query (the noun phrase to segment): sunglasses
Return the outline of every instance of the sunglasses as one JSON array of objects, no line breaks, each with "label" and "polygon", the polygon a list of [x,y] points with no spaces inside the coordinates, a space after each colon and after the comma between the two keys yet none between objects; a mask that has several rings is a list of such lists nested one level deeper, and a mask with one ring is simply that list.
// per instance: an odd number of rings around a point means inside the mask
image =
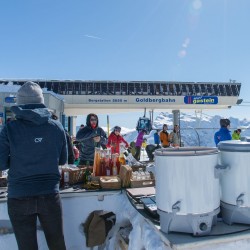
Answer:
[{"label": "sunglasses", "polygon": [[115,130],[116,132],[120,132],[122,130],[116,129]]},{"label": "sunglasses", "polygon": [[93,122],[97,122],[97,119],[94,118],[89,120],[92,122],[93,120]]}]

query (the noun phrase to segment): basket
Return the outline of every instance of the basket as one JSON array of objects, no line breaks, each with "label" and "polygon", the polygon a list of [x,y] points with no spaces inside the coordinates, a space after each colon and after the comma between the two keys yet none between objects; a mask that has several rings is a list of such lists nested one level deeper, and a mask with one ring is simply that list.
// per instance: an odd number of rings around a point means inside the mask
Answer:
[{"label": "basket", "polygon": [[155,186],[155,179],[153,173],[150,172],[150,177],[152,178],[145,180],[147,179],[143,180],[131,180],[133,179],[129,180],[132,182],[130,184],[131,188],[146,187]]},{"label": "basket", "polygon": [[85,181],[84,180],[84,174],[86,170],[86,167],[80,167],[82,168],[76,167],[66,167],[68,168],[63,168],[62,171],[65,172],[69,172],[69,184],[72,185],[77,183]]},{"label": "basket", "polygon": [[101,176],[100,179],[100,184],[101,188],[106,189],[121,189],[121,181],[119,177],[117,176]]},{"label": "basket", "polygon": [[76,167],[81,168],[85,168],[85,170],[88,166],[88,168],[92,174],[93,172],[93,166],[79,165]]}]

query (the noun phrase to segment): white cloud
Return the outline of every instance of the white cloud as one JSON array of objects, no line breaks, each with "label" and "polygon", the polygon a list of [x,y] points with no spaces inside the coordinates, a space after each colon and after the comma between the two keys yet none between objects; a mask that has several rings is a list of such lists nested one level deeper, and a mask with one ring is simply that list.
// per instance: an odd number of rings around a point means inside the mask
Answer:
[{"label": "white cloud", "polygon": [[202,7],[202,3],[201,0],[195,0],[193,3],[193,8],[197,10],[201,8]]},{"label": "white cloud", "polygon": [[185,57],[187,53],[186,50],[182,49],[184,50],[179,51],[178,55],[180,58],[184,58]]},{"label": "white cloud", "polygon": [[96,36],[85,34],[84,36],[88,38],[95,39],[103,40],[103,39],[97,36]]},{"label": "white cloud", "polygon": [[190,39],[188,38],[187,37],[182,45],[183,48],[187,48],[190,42]]}]

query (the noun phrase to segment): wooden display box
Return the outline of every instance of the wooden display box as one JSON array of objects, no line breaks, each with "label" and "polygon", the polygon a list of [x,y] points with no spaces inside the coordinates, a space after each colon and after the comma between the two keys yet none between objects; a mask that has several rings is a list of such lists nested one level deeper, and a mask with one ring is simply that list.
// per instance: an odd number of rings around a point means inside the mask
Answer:
[{"label": "wooden display box", "polygon": [[106,189],[121,189],[121,181],[119,177],[117,176],[101,176],[100,179],[100,184],[101,188]]},{"label": "wooden display box", "polygon": [[122,165],[120,168],[120,172],[119,174],[121,181],[122,188],[123,187],[130,187],[130,181],[132,174],[132,168],[130,166],[126,165]]},{"label": "wooden display box", "polygon": [[131,181],[130,187],[131,185],[131,188],[133,188],[146,187],[155,186],[155,179],[153,173],[150,172],[151,179],[150,177],[150,179],[140,180],[132,180],[131,178],[130,182]]}]

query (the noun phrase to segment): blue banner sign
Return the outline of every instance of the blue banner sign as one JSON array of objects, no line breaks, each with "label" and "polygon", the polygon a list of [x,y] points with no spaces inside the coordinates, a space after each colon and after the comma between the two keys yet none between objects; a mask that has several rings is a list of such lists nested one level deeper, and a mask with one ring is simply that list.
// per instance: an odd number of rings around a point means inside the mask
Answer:
[{"label": "blue banner sign", "polygon": [[204,104],[208,105],[212,104],[210,105],[218,104],[218,97],[216,96],[185,96],[184,99],[184,103],[187,104]]},{"label": "blue banner sign", "polygon": [[5,103],[16,103],[16,97],[5,97]]}]

